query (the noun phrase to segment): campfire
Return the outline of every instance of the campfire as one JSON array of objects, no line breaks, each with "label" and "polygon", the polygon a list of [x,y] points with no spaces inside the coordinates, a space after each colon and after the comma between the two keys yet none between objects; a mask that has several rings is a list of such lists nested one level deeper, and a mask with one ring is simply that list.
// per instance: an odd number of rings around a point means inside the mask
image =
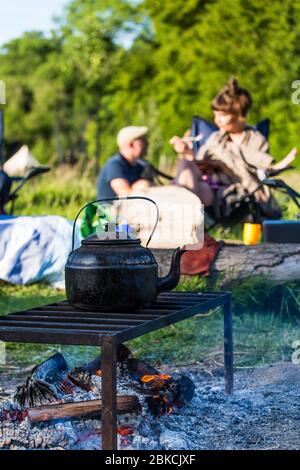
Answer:
[{"label": "campfire", "polygon": [[[63,354],[57,353],[41,364],[35,367],[24,384],[18,387],[12,398],[0,405],[0,447],[9,448],[16,446],[27,448],[26,439],[29,447],[57,448],[57,444],[71,448],[82,448],[85,442],[86,448],[100,448],[101,434],[101,357],[97,357],[90,363],[71,370]],[[145,362],[135,358],[127,347],[120,345],[117,352],[118,374],[118,395],[117,399],[119,448],[127,447],[134,437],[140,418],[156,420],[163,416],[167,417],[174,409],[182,407],[192,399],[195,387],[192,381],[185,375],[173,376],[160,372]]]}]

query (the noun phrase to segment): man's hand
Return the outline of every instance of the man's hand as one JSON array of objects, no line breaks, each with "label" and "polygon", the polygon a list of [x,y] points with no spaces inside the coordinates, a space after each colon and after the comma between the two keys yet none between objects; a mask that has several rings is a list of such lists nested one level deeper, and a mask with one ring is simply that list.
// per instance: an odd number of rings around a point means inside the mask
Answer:
[{"label": "man's hand", "polygon": [[135,191],[143,190],[152,186],[154,186],[154,184],[150,181],[146,179],[140,179],[133,183],[130,190]]}]

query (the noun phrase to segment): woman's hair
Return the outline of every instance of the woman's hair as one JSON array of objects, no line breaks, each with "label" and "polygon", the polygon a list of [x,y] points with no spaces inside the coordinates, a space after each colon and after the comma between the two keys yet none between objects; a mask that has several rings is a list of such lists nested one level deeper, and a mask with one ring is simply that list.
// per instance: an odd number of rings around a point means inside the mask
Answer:
[{"label": "woman's hair", "polygon": [[216,111],[223,111],[227,113],[237,114],[241,114],[245,117],[252,104],[252,100],[250,92],[244,88],[240,87],[236,79],[232,78],[229,82],[215,97],[212,102],[212,109]]}]

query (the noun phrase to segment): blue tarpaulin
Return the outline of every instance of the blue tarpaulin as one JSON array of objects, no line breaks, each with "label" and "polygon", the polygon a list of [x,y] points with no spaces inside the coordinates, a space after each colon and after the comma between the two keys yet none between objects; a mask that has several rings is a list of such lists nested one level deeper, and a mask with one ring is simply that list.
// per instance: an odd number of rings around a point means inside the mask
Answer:
[{"label": "blue tarpaulin", "polygon": [[[46,282],[62,288],[64,280],[64,269],[68,255],[71,250],[72,230],[72,222],[63,217],[57,216],[40,216],[28,217],[0,216],[0,279],[13,284],[24,285],[40,281]],[[80,241],[79,229],[76,228],[76,242],[75,246],[78,246]]]}]

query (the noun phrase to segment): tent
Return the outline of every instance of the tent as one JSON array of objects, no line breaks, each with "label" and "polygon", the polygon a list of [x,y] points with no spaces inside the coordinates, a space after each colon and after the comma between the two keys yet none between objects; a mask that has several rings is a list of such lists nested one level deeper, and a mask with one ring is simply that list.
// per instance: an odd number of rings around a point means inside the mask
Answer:
[{"label": "tent", "polygon": [[40,164],[30,152],[27,145],[23,145],[16,154],[11,157],[4,165],[4,171],[10,176],[23,176],[32,168],[41,166]]}]

